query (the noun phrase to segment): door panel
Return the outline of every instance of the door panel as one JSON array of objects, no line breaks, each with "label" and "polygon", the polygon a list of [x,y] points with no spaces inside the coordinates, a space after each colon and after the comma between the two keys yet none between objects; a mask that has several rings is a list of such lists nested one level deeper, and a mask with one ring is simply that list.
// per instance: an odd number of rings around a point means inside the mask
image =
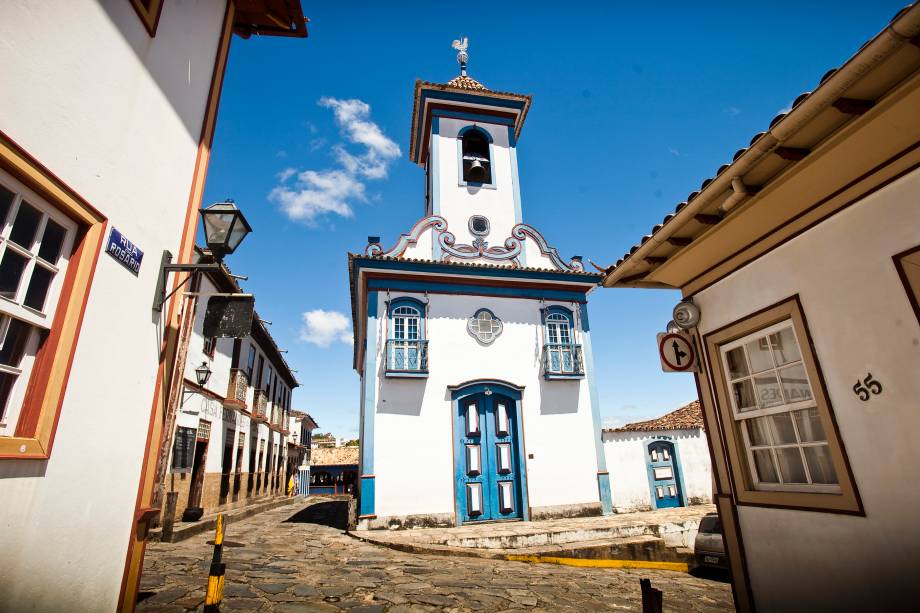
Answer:
[{"label": "door panel", "polygon": [[522,480],[519,469],[521,465],[518,444],[518,423],[515,400],[502,395],[480,393],[461,398],[456,405],[458,438],[456,458],[457,470],[457,498],[461,522],[481,521],[522,518]]},{"label": "door panel", "polygon": [[680,486],[676,471],[676,465],[674,459],[674,447],[672,443],[664,441],[657,441],[648,446],[648,463],[651,483],[653,504],[654,508],[666,508],[682,506]]}]

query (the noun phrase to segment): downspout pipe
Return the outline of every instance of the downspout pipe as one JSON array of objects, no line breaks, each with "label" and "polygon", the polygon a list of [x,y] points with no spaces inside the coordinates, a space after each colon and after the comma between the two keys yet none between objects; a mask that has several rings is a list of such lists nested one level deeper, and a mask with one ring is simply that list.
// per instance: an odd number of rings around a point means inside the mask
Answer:
[{"label": "downspout pipe", "polygon": [[793,136],[813,118],[843,95],[851,86],[916,36],[920,35],[920,3],[916,3],[901,10],[889,24],[814,91],[759,138],[721,175],[716,177],[696,198],[680,211],[658,232],[652,235],[622,264],[605,277],[603,285],[610,288],[620,279],[636,272],[640,262],[686,223],[729,189],[733,189],[729,208],[734,208],[745,196],[733,188],[734,183],[779,145]]}]

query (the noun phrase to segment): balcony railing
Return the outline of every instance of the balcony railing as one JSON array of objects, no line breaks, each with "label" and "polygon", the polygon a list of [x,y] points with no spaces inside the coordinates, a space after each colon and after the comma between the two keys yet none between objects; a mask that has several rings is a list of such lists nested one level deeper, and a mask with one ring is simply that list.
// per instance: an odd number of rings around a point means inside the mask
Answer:
[{"label": "balcony railing", "polygon": [[253,411],[253,416],[259,418],[266,419],[267,397],[267,393],[259,389],[254,390]]},{"label": "balcony railing", "polygon": [[228,388],[225,400],[225,404],[229,403],[246,408],[247,393],[248,389],[248,380],[244,371],[237,369],[231,369],[230,374]]},{"label": "balcony railing", "polygon": [[428,375],[428,359],[427,350],[428,342],[424,340],[400,340],[392,339],[387,341],[387,367],[386,372],[387,376],[423,377]]},{"label": "balcony railing", "polygon": [[584,366],[581,346],[573,344],[545,344],[543,350],[543,357],[544,377],[548,379],[560,378],[579,378],[584,376]]}]

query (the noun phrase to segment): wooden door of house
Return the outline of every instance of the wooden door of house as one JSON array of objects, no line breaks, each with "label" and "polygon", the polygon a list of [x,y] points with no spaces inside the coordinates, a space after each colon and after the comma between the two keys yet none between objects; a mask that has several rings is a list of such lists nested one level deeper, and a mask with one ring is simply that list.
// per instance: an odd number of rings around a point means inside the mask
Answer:
[{"label": "wooden door of house", "polygon": [[682,506],[681,486],[675,460],[675,448],[672,442],[665,441],[656,441],[648,445],[648,466],[653,508],[665,508]]},{"label": "wooden door of house", "polygon": [[487,386],[484,391],[466,395],[456,401],[455,410],[456,445],[455,456],[456,490],[458,518],[461,523],[496,520],[520,519],[524,517],[523,500],[523,466],[520,447],[518,404],[514,399]]}]

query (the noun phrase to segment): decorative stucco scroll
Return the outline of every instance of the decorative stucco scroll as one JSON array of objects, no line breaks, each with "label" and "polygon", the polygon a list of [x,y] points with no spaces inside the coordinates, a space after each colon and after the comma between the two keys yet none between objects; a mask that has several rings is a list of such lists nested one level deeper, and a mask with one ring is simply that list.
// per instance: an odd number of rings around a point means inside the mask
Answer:
[{"label": "decorative stucco scroll", "polygon": [[408,247],[416,244],[420,236],[427,228],[432,227],[438,232],[445,232],[447,229],[447,221],[439,216],[435,215],[423,218],[416,222],[409,232],[402,234],[394,246],[390,249],[385,251],[379,243],[372,243],[368,244],[365,250],[365,255],[372,256],[401,257]]},{"label": "decorative stucco scroll", "polygon": [[573,257],[569,263],[564,262],[554,247],[549,246],[547,242],[540,232],[528,224],[521,223],[512,228],[512,238],[523,241],[529,236],[535,241],[543,255],[549,258],[559,269],[567,271],[584,272],[584,266],[580,256]]},{"label": "decorative stucco scroll", "polygon": [[560,270],[572,272],[584,272],[585,269],[580,256],[574,257],[567,263],[560,257],[556,249],[550,246],[540,232],[528,224],[517,224],[512,229],[510,237],[506,238],[502,246],[491,246],[481,237],[477,237],[472,244],[457,244],[455,235],[448,231],[447,221],[442,217],[436,215],[423,218],[416,222],[410,231],[401,235],[399,239],[391,249],[385,251],[379,242],[368,243],[364,254],[371,257],[401,257],[409,247],[417,243],[422,233],[430,227],[437,236],[436,240],[441,250],[442,261],[483,259],[499,262],[508,262],[515,267],[520,266],[520,257],[523,251],[523,241],[530,237],[537,245],[542,255],[548,258]]}]

